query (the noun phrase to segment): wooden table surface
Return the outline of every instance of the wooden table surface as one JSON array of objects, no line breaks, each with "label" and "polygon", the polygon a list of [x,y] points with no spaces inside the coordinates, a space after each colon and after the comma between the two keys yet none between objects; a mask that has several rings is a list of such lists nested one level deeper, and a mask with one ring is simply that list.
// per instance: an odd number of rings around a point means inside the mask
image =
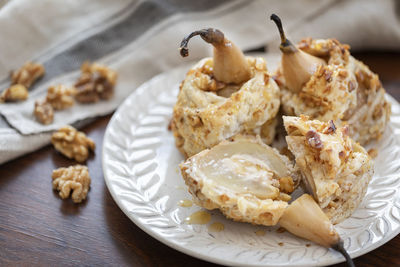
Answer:
[{"label": "wooden table surface", "polygon": [[[29,265],[61,266],[68,265],[93,266],[97,265],[142,266],[217,266],[176,251],[150,237],[129,220],[117,206],[111,196],[104,182],[101,163],[102,140],[110,115],[98,119],[83,129],[97,144],[95,155],[87,161],[92,180],[91,188],[87,201],[78,205],[69,200],[61,200],[56,192],[52,191],[51,174],[53,169],[74,164],[74,161],[66,159],[49,146],[0,166],[0,266]],[[380,75],[383,85],[391,95],[400,101],[400,53],[390,53],[367,52],[355,54]],[[400,237],[399,235],[381,247],[354,260],[357,266],[400,266]]]}]

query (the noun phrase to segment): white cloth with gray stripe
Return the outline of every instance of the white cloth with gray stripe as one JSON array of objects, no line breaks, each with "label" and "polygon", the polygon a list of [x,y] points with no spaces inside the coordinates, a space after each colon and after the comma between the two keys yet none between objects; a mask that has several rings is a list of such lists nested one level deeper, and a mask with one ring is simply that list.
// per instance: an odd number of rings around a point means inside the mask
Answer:
[{"label": "white cloth with gray stripe", "polygon": [[[194,30],[207,27],[220,28],[228,37],[245,50],[268,46],[269,51],[275,52],[278,45],[278,35],[273,23],[268,21],[268,15],[274,12],[281,16],[288,34],[294,42],[306,36],[324,38],[333,37],[351,45],[353,49],[398,49],[400,45],[400,31],[398,14],[400,6],[394,1],[343,1],[325,0],[283,1],[277,0],[263,1],[259,0],[251,1],[205,0],[207,1],[161,0],[146,1],[124,0],[88,0],[59,2],[50,0],[15,0],[3,3],[0,13],[0,90],[7,88],[9,84],[8,76],[10,71],[17,68],[29,60],[44,63],[47,75],[30,89],[30,98],[25,102],[0,104],[0,113],[3,117],[0,121],[0,163],[35,150],[49,143],[51,132],[64,124],[75,124],[80,121],[109,113],[116,109],[121,102],[142,83],[157,74],[177,66],[189,60],[195,60],[210,54],[210,47],[199,39],[194,39],[190,45],[190,59],[182,59],[178,54],[178,46],[182,37]],[[84,60],[103,62],[118,71],[119,77],[115,95],[111,101],[102,101],[92,105],[77,104],[72,108],[56,112],[54,123],[50,125],[42,125],[35,121],[32,113],[35,100],[44,98],[48,87],[57,84],[72,84],[79,74],[79,67]]]}]

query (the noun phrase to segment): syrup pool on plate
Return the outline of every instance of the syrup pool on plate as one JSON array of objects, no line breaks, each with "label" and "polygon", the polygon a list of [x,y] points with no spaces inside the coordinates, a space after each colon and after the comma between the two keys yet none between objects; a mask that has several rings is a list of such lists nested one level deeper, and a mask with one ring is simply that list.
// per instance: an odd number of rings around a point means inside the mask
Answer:
[{"label": "syrup pool on plate", "polygon": [[207,224],[211,219],[211,214],[206,211],[201,210],[192,214],[184,220],[188,224]]},{"label": "syrup pool on plate", "polygon": [[190,207],[194,204],[193,203],[191,200],[187,199],[183,199],[179,201],[178,204],[179,206],[184,207]]}]

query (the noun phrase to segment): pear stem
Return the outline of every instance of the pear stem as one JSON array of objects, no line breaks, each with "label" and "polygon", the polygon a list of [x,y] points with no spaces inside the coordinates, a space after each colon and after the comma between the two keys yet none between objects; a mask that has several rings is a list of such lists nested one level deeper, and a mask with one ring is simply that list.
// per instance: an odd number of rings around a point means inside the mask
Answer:
[{"label": "pear stem", "polygon": [[182,57],[186,57],[189,55],[189,51],[187,47],[190,39],[195,36],[200,35],[203,40],[215,46],[217,46],[224,43],[224,34],[220,31],[216,29],[210,28],[206,29],[204,29],[192,32],[192,33],[185,37],[182,41],[180,45],[180,53]]},{"label": "pear stem", "polygon": [[297,50],[297,49],[286,37],[283,28],[281,20],[276,14],[272,14],[270,17],[270,18],[276,25],[279,31],[281,39],[281,43],[280,47],[281,51],[285,53],[296,52]]},{"label": "pear stem", "polygon": [[352,259],[345,249],[343,245],[343,241],[341,239],[337,244],[333,245],[332,248],[333,249],[339,252],[343,255],[346,260],[347,265],[350,267],[355,267],[355,265]]}]

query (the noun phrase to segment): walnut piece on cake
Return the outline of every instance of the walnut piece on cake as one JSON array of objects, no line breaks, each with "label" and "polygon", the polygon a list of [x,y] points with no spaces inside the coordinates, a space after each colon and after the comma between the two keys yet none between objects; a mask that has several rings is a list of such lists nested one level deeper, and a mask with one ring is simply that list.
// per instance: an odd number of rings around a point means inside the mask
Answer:
[{"label": "walnut piece on cake", "polygon": [[42,64],[30,62],[26,62],[21,68],[11,73],[11,77],[12,85],[20,84],[28,88],[32,85],[35,81],[43,76],[45,72],[45,69]]},{"label": "walnut piece on cake", "polygon": [[27,88],[24,85],[18,84],[14,85],[11,86],[4,91],[2,93],[0,96],[0,102],[11,102],[22,101],[27,99],[29,95]]},{"label": "walnut piece on cake", "polygon": [[51,136],[51,141],[55,148],[57,150],[70,159],[74,159],[79,162],[85,162],[89,155],[89,151],[94,151],[95,147],[94,141],[86,136],[85,133],[78,131],[71,126],[68,125],[61,128]]},{"label": "walnut piece on cake", "polygon": [[34,111],[34,115],[39,122],[45,125],[52,123],[54,118],[54,112],[53,108],[50,103],[49,103],[45,101],[36,101],[35,104]]},{"label": "walnut piece on cake", "polygon": [[52,174],[53,183],[53,189],[58,190],[59,192],[59,196],[63,199],[67,199],[71,193],[71,197],[74,203],[79,203],[86,199],[90,185],[91,181],[88,170],[86,166],[79,165],[75,165],[67,168],[61,168],[54,170]]},{"label": "walnut piece on cake", "polygon": [[100,99],[107,100],[113,96],[114,92],[114,88],[118,77],[117,72],[111,69],[106,66],[101,64],[95,63],[84,62],[81,67],[81,75],[76,82],[75,85],[77,89],[77,93],[74,98],[79,102],[84,103],[91,103],[99,101]]},{"label": "walnut piece on cake", "polygon": [[62,110],[70,107],[74,105],[74,96],[76,93],[76,89],[73,87],[69,87],[59,84],[61,85],[57,85],[49,87],[48,90],[46,98],[46,102],[47,102],[56,110]]},{"label": "walnut piece on cake", "polygon": [[323,122],[316,120],[310,120],[308,116],[304,116],[297,117],[284,116],[283,119],[285,128],[288,134],[286,138],[289,149],[295,157],[296,165],[302,173],[304,183],[314,192],[320,206],[333,223],[338,223],[350,216],[362,200],[366,192],[368,184],[372,177],[373,173],[373,166],[372,161],[365,149],[349,137],[349,131],[347,126],[337,128],[332,121],[328,122]]}]

